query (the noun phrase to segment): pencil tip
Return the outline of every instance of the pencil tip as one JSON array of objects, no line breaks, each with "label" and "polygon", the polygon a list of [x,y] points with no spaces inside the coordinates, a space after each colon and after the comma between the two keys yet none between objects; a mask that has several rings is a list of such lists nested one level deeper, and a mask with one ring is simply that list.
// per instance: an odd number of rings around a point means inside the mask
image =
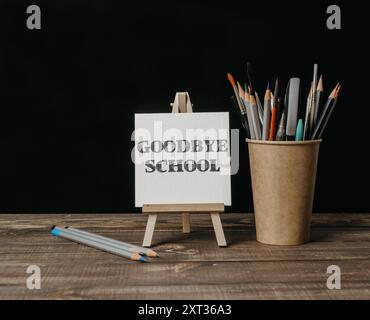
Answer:
[{"label": "pencil tip", "polygon": [[317,87],[317,91],[323,91],[323,82],[322,75],[321,73],[320,77]]},{"label": "pencil tip", "polygon": [[138,260],[138,261],[143,262],[147,262],[147,261],[144,257],[140,257]]},{"label": "pencil tip", "polygon": [[341,88],[342,85],[340,83],[337,89],[335,94],[335,98],[337,98],[339,94],[339,92]]},{"label": "pencil tip", "polygon": [[227,75],[228,79],[232,85],[233,86],[235,86],[235,81],[232,75],[233,74],[227,73]]},{"label": "pencil tip", "polygon": [[159,256],[156,252],[152,250],[148,250],[148,254],[146,254],[150,257],[159,257]]},{"label": "pencil tip", "polygon": [[331,98],[333,99],[336,95],[337,90],[340,85],[339,81],[333,90],[330,95]]},{"label": "pencil tip", "polygon": [[264,99],[267,100],[271,99],[271,91],[269,89],[269,85],[268,85],[266,90],[265,93]]}]

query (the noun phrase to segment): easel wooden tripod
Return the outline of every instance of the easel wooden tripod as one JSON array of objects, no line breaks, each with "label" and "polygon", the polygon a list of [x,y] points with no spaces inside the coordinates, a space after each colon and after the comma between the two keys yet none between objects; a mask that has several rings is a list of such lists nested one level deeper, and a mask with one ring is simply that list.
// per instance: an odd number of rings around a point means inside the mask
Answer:
[{"label": "easel wooden tripod", "polygon": [[[182,213],[183,233],[190,233],[190,213],[210,213],[211,218],[215,233],[218,246],[227,246],[220,217],[220,213],[224,211],[224,203],[202,203],[200,204],[147,204],[143,205],[142,212],[148,214],[148,219],[143,242],[143,247],[149,247],[151,246],[156,220],[159,213]],[[172,109],[172,113],[188,113],[192,112],[192,106],[188,92],[177,92],[173,103],[171,103]]]}]

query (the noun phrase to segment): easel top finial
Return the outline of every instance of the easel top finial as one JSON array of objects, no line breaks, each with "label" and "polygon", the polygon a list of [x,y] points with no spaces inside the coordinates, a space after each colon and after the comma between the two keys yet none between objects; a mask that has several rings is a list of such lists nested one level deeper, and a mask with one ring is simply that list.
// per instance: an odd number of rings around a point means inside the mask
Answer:
[{"label": "easel top finial", "polygon": [[171,104],[172,109],[172,113],[192,113],[193,111],[192,107],[194,106],[191,104],[190,97],[188,93],[189,92],[177,92],[175,98],[174,102],[172,103]]}]

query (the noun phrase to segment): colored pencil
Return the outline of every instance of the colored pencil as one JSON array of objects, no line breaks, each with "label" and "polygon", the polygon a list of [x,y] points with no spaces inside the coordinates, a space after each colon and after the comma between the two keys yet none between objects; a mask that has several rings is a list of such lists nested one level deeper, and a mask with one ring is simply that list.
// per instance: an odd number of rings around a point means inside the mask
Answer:
[{"label": "colored pencil", "polygon": [[315,127],[317,123],[318,114],[319,114],[320,103],[321,97],[323,93],[323,81],[322,76],[321,74],[316,90],[316,105],[314,113],[313,122],[314,120],[313,127]]},{"label": "colored pencil", "polygon": [[243,105],[241,103],[238,90],[234,79],[232,75],[229,73],[228,72],[227,76],[230,83],[231,84],[234,91],[234,94],[237,100],[240,110],[243,110]]},{"label": "colored pencil", "polygon": [[275,140],[276,132],[279,119],[279,118],[280,98],[278,97],[279,89],[279,84],[278,77],[276,77],[274,91],[272,98],[271,121],[270,125],[269,136],[269,140],[271,141]]},{"label": "colored pencil", "polygon": [[244,110],[241,110],[238,105],[236,97],[233,94],[230,98],[231,104],[233,105],[239,116],[243,127],[245,130],[247,137],[247,138],[251,138],[251,137],[247,120],[247,117],[245,113],[244,115]]},{"label": "colored pencil", "polygon": [[316,90],[317,84],[318,68],[318,64],[314,64],[313,74],[312,87],[313,92],[311,96],[311,104],[309,117],[310,117],[309,129],[309,133],[311,133],[313,130],[315,121],[314,119],[316,111],[315,112],[316,106]]},{"label": "colored pencil", "polygon": [[260,123],[258,118],[258,114],[256,101],[254,96],[252,95],[250,95],[250,108],[252,117],[252,122],[255,134],[255,139],[257,140],[261,140],[262,135],[261,134],[261,130]]},{"label": "colored pencil", "polygon": [[308,97],[307,98],[306,109],[304,127],[303,136],[303,140],[306,140],[310,135],[309,131],[310,127],[310,109],[312,105],[311,103],[312,99],[313,91],[313,86],[311,82],[311,85]]},{"label": "colored pencil", "polygon": [[245,85],[244,97],[244,101],[247,109],[248,122],[252,139],[256,139],[256,134],[254,128],[252,119],[252,115],[250,103],[250,95],[249,95],[247,86]]},{"label": "colored pencil", "polygon": [[285,110],[284,110],[281,117],[279,124],[279,127],[277,131],[276,137],[276,141],[284,141],[285,139],[285,125],[286,121]]},{"label": "colored pencil", "polygon": [[256,90],[255,95],[257,104],[258,118],[260,122],[261,127],[263,125],[263,121],[264,109],[262,106],[262,104],[258,94]]},{"label": "colored pencil", "polygon": [[271,92],[269,89],[269,84],[266,89],[264,99],[263,118],[263,125],[262,136],[262,140],[268,140],[269,138],[270,127],[271,109]]},{"label": "colored pencil", "polygon": [[128,252],[127,250],[120,249],[106,244],[83,237],[72,232],[67,229],[54,226],[51,231],[52,235],[63,238],[82,244],[98,249],[117,255],[123,257],[133,260],[142,262],[146,262],[146,259],[137,253]]},{"label": "colored pencil", "polygon": [[291,78],[289,82],[288,108],[287,112],[286,135],[286,139],[289,140],[294,140],[296,132],[298,112],[299,102],[300,83],[300,79],[298,78]]},{"label": "colored pencil", "polygon": [[301,119],[300,118],[297,125],[296,134],[295,140],[298,141],[302,141],[303,139],[303,120]]},{"label": "colored pencil", "polygon": [[66,227],[66,229],[77,234],[78,235],[84,236],[93,240],[117,247],[128,251],[132,253],[138,253],[138,254],[147,256],[152,257],[157,257],[158,255],[156,252],[151,249],[145,248],[140,246],[132,245],[132,244],[102,236],[78,229],[69,227]]},{"label": "colored pencil", "polygon": [[251,136],[252,139],[255,139],[255,132],[251,116],[249,101],[248,97],[242,87],[239,82],[237,82],[239,95],[241,101],[244,107],[247,118],[249,129]]},{"label": "colored pencil", "polygon": [[324,130],[325,130],[327,124],[337,103],[339,92],[341,88],[341,84],[337,84],[337,85],[334,89],[330,95],[322,113],[311,137],[312,140],[321,138]]}]

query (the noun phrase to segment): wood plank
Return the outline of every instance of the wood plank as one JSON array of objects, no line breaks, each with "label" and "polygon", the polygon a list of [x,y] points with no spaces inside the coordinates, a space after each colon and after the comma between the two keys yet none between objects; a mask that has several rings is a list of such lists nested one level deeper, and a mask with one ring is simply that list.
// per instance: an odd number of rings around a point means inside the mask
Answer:
[{"label": "wood plank", "polygon": [[[101,214],[90,214],[66,213],[64,214],[0,214],[0,229],[24,229],[29,228],[33,229],[43,226],[51,228],[52,225],[63,224],[88,228],[89,226],[103,229],[102,225],[104,222],[104,228],[118,228],[121,230],[143,230],[147,219],[147,215],[139,214],[113,213]],[[319,214],[314,214],[312,218],[312,226],[316,228],[324,227],[325,228],[370,228],[370,214],[360,213],[350,214],[346,213],[330,214],[321,213]],[[222,218],[224,229],[229,228],[237,228],[254,227],[254,218],[253,214],[245,214],[223,213]],[[162,215],[158,221],[158,230],[181,229],[181,217],[178,215]],[[208,215],[198,214],[193,214],[192,225],[195,227],[210,227]]]},{"label": "wood plank", "polygon": [[183,233],[190,233],[190,213],[183,213],[182,215],[182,219]]},{"label": "wood plank", "polygon": [[17,294],[30,297],[45,297],[46,293],[48,298],[90,298],[94,297],[115,298],[151,298],[168,299],[173,298],[176,291],[176,298],[208,299],[259,298],[265,299],[278,298],[302,299],[322,298],[327,299],[358,298],[370,298],[369,265],[358,261],[349,262],[333,261],[334,264],[340,265],[343,271],[342,276],[342,290],[327,290],[326,285],[326,269],[328,265],[320,262],[314,262],[309,264],[290,262],[279,264],[272,262],[259,263],[255,262],[247,263],[199,263],[169,264],[165,263],[153,266],[148,264],[130,264],[130,268],[121,268],[118,262],[113,269],[110,261],[100,264],[94,264],[95,259],[91,259],[90,264],[85,263],[81,266],[76,263],[69,265],[66,273],[64,264],[56,260],[47,265],[47,271],[42,279],[42,291],[30,291],[25,289],[25,271],[26,265],[17,269],[20,274],[5,273],[0,283],[0,296],[8,298],[15,298]]}]

